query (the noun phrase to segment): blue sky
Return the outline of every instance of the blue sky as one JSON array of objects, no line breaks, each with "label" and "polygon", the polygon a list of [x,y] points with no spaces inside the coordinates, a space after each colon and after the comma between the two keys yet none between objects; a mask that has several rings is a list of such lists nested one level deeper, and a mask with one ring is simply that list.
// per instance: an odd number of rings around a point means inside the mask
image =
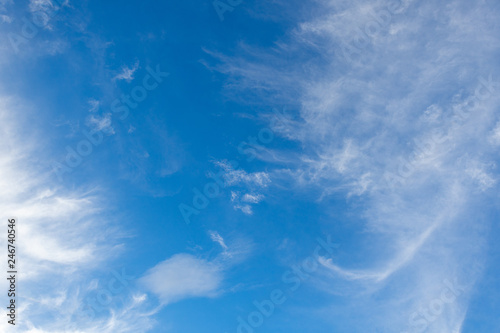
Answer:
[{"label": "blue sky", "polygon": [[500,263],[498,194],[500,133],[500,25],[500,3],[492,0],[464,1],[365,0],[271,1],[142,1],[0,0],[0,136],[1,208],[4,221],[14,216],[18,219],[19,289],[17,326],[0,321],[1,332],[217,332],[224,333],[309,332],[439,333],[496,332],[500,330]]}]

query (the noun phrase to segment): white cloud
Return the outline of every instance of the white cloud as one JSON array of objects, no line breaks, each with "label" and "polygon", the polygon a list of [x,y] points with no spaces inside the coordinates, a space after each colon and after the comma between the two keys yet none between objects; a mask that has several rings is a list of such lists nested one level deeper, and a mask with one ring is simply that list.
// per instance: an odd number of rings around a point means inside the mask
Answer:
[{"label": "white cloud", "polygon": [[[113,213],[108,211],[111,204],[102,189],[96,188],[84,190],[66,189],[44,169],[51,169],[39,161],[47,160],[47,143],[31,135],[29,110],[11,100],[0,99],[0,175],[0,208],[4,214],[4,219],[14,216],[18,218],[18,239],[16,244],[20,251],[19,279],[22,280],[23,299],[18,310],[19,315],[25,319],[17,327],[20,332],[147,332],[153,327],[152,310],[147,310],[150,305],[144,297],[132,298],[121,306],[110,306],[91,321],[78,316],[80,310],[86,303],[87,294],[100,286],[93,277],[98,267],[105,267],[111,257],[117,256],[120,252],[119,235],[123,233],[114,225]],[[1,321],[0,330],[7,330],[6,321]],[[2,281],[0,285],[4,288],[6,282]],[[6,243],[2,238],[0,245]]]},{"label": "white cloud", "polygon": [[251,191],[242,195],[241,195],[240,191],[235,190],[231,191],[231,200],[234,209],[242,211],[244,214],[251,215],[253,214],[252,205],[257,204],[263,200],[264,196],[258,192],[268,187],[271,182],[270,175],[266,172],[260,172],[248,173],[244,170],[240,169],[234,169],[230,163],[226,161],[218,161],[214,163],[225,171],[223,177],[225,182],[225,186],[231,187],[235,187],[239,186],[244,191]]},{"label": "white cloud", "polygon": [[[2,101],[0,108],[0,115],[4,129],[0,149],[3,153],[0,162],[2,176],[0,195],[2,199],[2,211],[13,216],[18,216],[20,230],[23,235],[20,241],[29,245],[24,251],[28,257],[35,262],[34,267],[40,267],[42,262],[65,265],[80,265],[89,264],[98,248],[97,243],[89,242],[87,238],[92,232],[91,225],[95,222],[94,218],[101,208],[99,191],[97,189],[86,192],[68,191],[55,185],[46,174],[34,169],[31,162],[39,153],[38,147],[23,136],[24,131],[19,123],[9,115],[8,110],[16,107]],[[36,274],[37,270],[33,269],[29,273]]]},{"label": "white cloud", "polygon": [[247,172],[241,169],[235,169],[226,161],[220,161],[215,163],[225,171],[224,178],[226,182],[227,186],[243,185],[250,186],[267,187],[271,181],[268,173],[264,172],[247,173]]},{"label": "white cloud", "polygon": [[260,194],[255,195],[253,194],[245,194],[242,199],[243,202],[254,203],[254,204],[258,203],[263,200],[264,196]]},{"label": "white cloud", "polygon": [[217,295],[220,289],[223,277],[222,270],[220,266],[212,262],[187,254],[178,254],[158,264],[154,267],[147,271],[145,275],[140,279],[140,283],[148,290],[157,295],[163,304],[167,304],[188,298],[197,297],[213,297]]},{"label": "white cloud", "polygon": [[[62,8],[54,3],[53,1],[49,0],[30,0],[29,8],[32,13],[33,17],[33,21],[39,26],[43,27],[45,29],[51,30],[52,28],[50,23],[56,16],[58,11],[62,10]],[[68,6],[68,0],[63,2],[62,6]]]},{"label": "white cloud", "polygon": [[159,263],[145,273],[139,280],[139,284],[141,288],[153,294],[160,300],[159,309],[169,304],[192,298],[210,298],[217,297],[231,289],[227,287],[224,281],[227,272],[230,268],[246,259],[251,252],[253,246],[251,242],[243,238],[234,238],[227,241],[216,231],[209,231],[208,234],[212,240],[220,245],[223,251],[213,259],[207,259],[203,257],[185,253],[176,254],[165,260]]},{"label": "white cloud", "polygon": [[265,197],[261,194],[247,193],[241,196],[240,192],[236,191],[231,191],[231,201],[233,204],[234,209],[239,210],[248,215],[252,215],[253,213],[251,204],[257,204],[263,200]]},{"label": "white cloud", "polygon": [[87,118],[87,121],[90,127],[92,127],[92,131],[101,131],[109,135],[115,134],[115,131],[113,126],[112,125],[112,118],[111,113],[105,113],[104,115],[100,116],[92,115]]},{"label": "white cloud", "polygon": [[134,65],[131,67],[123,66],[120,73],[116,75],[114,79],[117,80],[125,80],[126,82],[130,82],[134,79],[134,75],[137,70],[139,67],[139,61],[136,61]]},{"label": "white cloud", "polygon": [[[92,188],[85,190],[66,189],[50,173],[49,166],[40,161],[48,160],[46,147],[50,144],[31,134],[30,111],[24,106],[18,104],[13,99],[7,100],[3,97],[0,101],[0,175],[0,209],[3,213],[3,219],[17,217],[18,234],[17,245],[20,257],[19,278],[22,282],[23,300],[19,309],[19,315],[25,318],[17,327],[20,332],[125,332],[144,332],[152,323],[147,315],[139,320],[145,328],[136,325],[130,319],[130,310],[139,315],[139,311],[125,308],[119,309],[109,318],[105,315],[91,323],[75,319],[75,315],[84,302],[86,294],[83,290],[91,290],[96,287],[96,282],[91,278],[97,267],[106,264],[110,258],[119,254],[120,250],[118,237],[121,233],[114,224],[112,212],[107,212],[109,203],[101,188]],[[6,330],[5,321],[1,321],[0,330]],[[0,286],[6,289],[6,280],[1,280]],[[5,239],[0,239],[0,245],[5,246]],[[68,330],[69,325],[74,325],[74,329]]]},{"label": "white cloud", "polygon": [[228,250],[228,248],[223,239],[218,232],[214,231],[210,231],[209,234],[212,240],[213,241],[217,243],[226,251]]},{"label": "white cloud", "polygon": [[249,215],[253,215],[253,211],[251,206],[247,204],[243,205],[240,205],[238,204],[233,206],[235,210],[240,210],[245,214]]}]

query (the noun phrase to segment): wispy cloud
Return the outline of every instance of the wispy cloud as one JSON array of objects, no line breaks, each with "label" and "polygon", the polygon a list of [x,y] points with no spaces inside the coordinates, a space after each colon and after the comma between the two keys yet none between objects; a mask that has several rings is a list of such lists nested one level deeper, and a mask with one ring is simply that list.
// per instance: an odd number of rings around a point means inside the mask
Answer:
[{"label": "wispy cloud", "polygon": [[96,115],[90,115],[87,119],[87,121],[92,130],[98,132],[102,132],[108,135],[111,135],[115,133],[115,131],[112,124],[112,117],[111,113],[106,113],[100,116]]},{"label": "wispy cloud", "polygon": [[[253,214],[252,205],[258,204],[260,202],[264,199],[264,194],[259,193],[268,187],[271,182],[271,178],[268,172],[257,172],[249,173],[242,169],[236,169],[228,161],[222,160],[214,163],[224,171],[222,176],[226,187],[235,187],[231,192],[231,199],[234,209],[242,211],[244,214],[251,215]],[[242,195],[241,192],[249,192]]]},{"label": "wispy cloud", "polygon": [[134,79],[134,75],[137,70],[139,67],[139,61],[136,61],[134,65],[131,67],[123,66],[120,73],[116,75],[114,79],[117,80],[125,80],[126,82],[130,82]]},{"label": "wispy cloud", "polygon": [[61,1],[61,7],[56,2],[49,0],[30,0],[29,8],[33,15],[33,23],[45,29],[52,30],[53,28],[49,23],[55,16],[57,11],[61,10],[62,6],[69,6],[69,0]]},{"label": "wispy cloud", "polygon": [[[302,150],[293,152],[277,152],[293,162],[266,172],[281,175],[272,181],[295,184],[300,192],[312,190],[325,207],[336,196],[343,194],[352,202],[359,202],[364,208],[357,214],[367,233],[358,239],[376,244],[377,252],[364,245],[356,249],[365,255],[360,261],[358,251],[345,256],[353,270],[333,261],[323,262],[331,269],[333,282],[341,279],[350,286],[351,295],[382,295],[392,307],[397,306],[410,313],[430,296],[443,279],[453,276],[473,284],[481,273],[480,267],[468,275],[462,270],[475,261],[483,262],[484,255],[482,226],[473,216],[483,208],[473,198],[478,193],[492,197],[498,172],[495,167],[495,146],[500,71],[493,59],[499,45],[497,24],[485,2],[477,3],[473,14],[465,8],[465,1],[458,0],[443,4],[426,4],[407,1],[398,15],[391,15],[389,22],[381,23],[377,33],[366,39],[362,52],[356,55],[355,61],[347,62],[339,47],[363,32],[390,3],[383,1],[358,1],[319,2],[322,15],[306,19],[270,52],[244,45],[248,57],[229,57],[211,53],[223,63],[216,69],[230,76],[229,89],[253,90],[266,102],[270,92],[279,96],[287,96],[290,104],[298,105],[299,117],[275,130],[281,137],[300,143]],[[430,332],[450,331],[460,326],[465,317],[467,297],[462,297],[448,308],[449,317],[442,316],[428,328]],[[351,324],[360,328],[369,321],[392,332],[403,327],[407,318],[394,318],[389,308],[374,318],[369,311],[360,310],[363,320]],[[291,66],[268,66],[254,59],[278,59],[286,52]],[[397,187],[387,182],[387,172],[405,175]],[[303,60],[301,51],[318,55],[316,60]],[[387,289],[388,281],[401,292],[395,293]],[[332,286],[325,281],[325,291]],[[383,322],[392,322],[392,328]],[[412,275],[420,276],[416,282]],[[307,73],[301,71],[307,65]]]},{"label": "wispy cloud", "polygon": [[0,14],[0,19],[1,19],[3,23],[10,23],[14,20],[12,18],[7,15],[2,14],[1,16]]},{"label": "wispy cloud", "polygon": [[[108,318],[103,317],[92,324],[78,321],[75,316],[84,302],[85,293],[81,293],[80,289],[101,264],[109,262],[111,258],[120,254],[119,238],[122,233],[115,224],[111,214],[106,212],[109,202],[105,199],[104,190],[97,187],[79,190],[63,188],[50,176],[50,171],[44,172],[44,166],[32,161],[41,161],[40,155],[46,155],[46,144],[42,147],[40,139],[25,133],[30,126],[28,121],[29,113],[26,106],[22,106],[11,99],[2,98],[0,102],[0,112],[2,140],[0,146],[0,171],[2,175],[0,196],[1,202],[1,210],[8,215],[2,218],[16,217],[19,236],[16,245],[22,253],[22,263],[19,269],[20,278],[23,282],[23,301],[18,313],[25,319],[18,325],[20,330],[26,332],[59,332],[68,331],[68,327],[75,326],[69,331],[101,332],[126,331],[124,327],[135,326],[132,322],[127,323],[131,309],[120,308]],[[145,327],[150,327],[151,323],[148,317],[140,320]],[[6,287],[6,282],[1,282],[2,287]],[[131,304],[132,309],[138,306]],[[143,329],[138,327],[137,333]],[[6,243],[3,238],[0,243]]]},{"label": "wispy cloud", "polygon": [[264,172],[247,173],[247,172],[241,169],[235,169],[226,161],[219,161],[215,163],[225,171],[224,178],[226,182],[227,186],[244,185],[249,186],[253,186],[264,187],[268,186],[271,181],[268,173]]},{"label": "wispy cloud", "polygon": [[265,197],[261,194],[251,194],[247,193],[242,196],[239,191],[231,191],[231,201],[235,209],[240,210],[244,213],[248,215],[253,215],[252,205],[261,202]]},{"label": "wispy cloud", "polygon": [[213,241],[217,243],[226,251],[228,250],[228,248],[223,239],[218,232],[214,231],[210,231],[209,234],[212,240]]}]

